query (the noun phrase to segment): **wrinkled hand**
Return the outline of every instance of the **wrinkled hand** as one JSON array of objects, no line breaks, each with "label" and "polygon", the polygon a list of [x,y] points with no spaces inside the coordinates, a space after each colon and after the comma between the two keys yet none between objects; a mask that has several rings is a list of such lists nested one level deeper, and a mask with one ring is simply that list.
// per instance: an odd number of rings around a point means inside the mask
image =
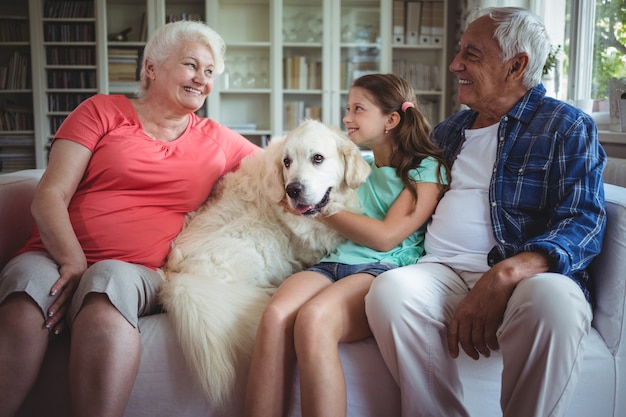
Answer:
[{"label": "wrinkled hand", "polygon": [[499,346],[496,333],[498,328],[502,321],[507,304],[515,286],[507,283],[498,274],[496,266],[485,273],[476,283],[470,292],[458,305],[448,326],[448,347],[452,357],[456,358],[459,354],[459,344],[469,357],[477,360],[482,355],[486,357],[490,356],[491,350],[498,350]]},{"label": "wrinkled hand", "polygon": [[45,325],[52,333],[59,334],[65,330],[66,323],[64,319],[73,295],[77,287],[80,280],[86,269],[86,265],[79,264],[67,264],[61,265],[59,269],[60,277],[51,288],[50,295],[53,296],[57,295],[57,298],[48,310]]}]

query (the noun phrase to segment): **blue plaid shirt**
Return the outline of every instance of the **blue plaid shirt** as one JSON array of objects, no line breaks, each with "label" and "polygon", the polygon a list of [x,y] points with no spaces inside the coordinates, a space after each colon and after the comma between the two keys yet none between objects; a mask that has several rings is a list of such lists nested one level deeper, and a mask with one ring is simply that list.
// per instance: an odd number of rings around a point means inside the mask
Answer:
[{"label": "blue plaid shirt", "polygon": [[[488,254],[489,266],[521,252],[546,252],[553,260],[552,272],[564,274],[576,281],[590,301],[590,282],[586,268],[601,248],[606,219],[602,173],[606,162],[605,152],[598,142],[596,125],[588,115],[574,107],[545,95],[546,89],[541,84],[531,90],[499,121],[497,155],[489,187],[490,213],[496,245]],[[452,163],[465,137],[464,130],[470,128],[477,115],[474,110],[462,110],[435,126],[432,133],[432,140],[442,148],[447,159]]]}]

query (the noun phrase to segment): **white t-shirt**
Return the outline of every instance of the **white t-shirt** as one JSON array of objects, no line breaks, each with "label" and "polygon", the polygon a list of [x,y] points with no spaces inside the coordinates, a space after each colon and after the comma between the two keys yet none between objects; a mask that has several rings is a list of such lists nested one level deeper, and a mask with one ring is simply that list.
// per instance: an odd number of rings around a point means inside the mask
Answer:
[{"label": "white t-shirt", "polygon": [[450,188],[444,195],[438,205],[426,232],[425,241],[426,254],[419,262],[440,262],[459,270],[475,272],[483,272],[488,269],[487,254],[495,244],[490,217],[489,198],[489,186],[494,167],[497,148],[497,132],[499,123],[483,128],[464,131],[466,139],[452,167]]}]

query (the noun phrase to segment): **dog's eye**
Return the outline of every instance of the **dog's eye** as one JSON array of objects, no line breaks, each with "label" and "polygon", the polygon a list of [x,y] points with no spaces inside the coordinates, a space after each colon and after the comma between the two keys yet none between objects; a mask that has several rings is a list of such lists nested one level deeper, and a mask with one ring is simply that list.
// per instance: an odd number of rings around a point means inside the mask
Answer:
[{"label": "dog's eye", "polygon": [[284,166],[288,169],[291,163],[291,159],[289,158],[284,158],[283,161]]},{"label": "dog's eye", "polygon": [[313,163],[318,165],[322,163],[324,160],[324,156],[319,154],[315,154],[314,156],[313,154],[312,161]]}]

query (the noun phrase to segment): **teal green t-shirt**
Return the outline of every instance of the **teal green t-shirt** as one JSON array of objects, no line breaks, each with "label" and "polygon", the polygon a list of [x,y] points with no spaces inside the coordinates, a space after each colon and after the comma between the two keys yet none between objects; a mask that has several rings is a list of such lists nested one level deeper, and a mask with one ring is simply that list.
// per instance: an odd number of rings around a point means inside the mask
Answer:
[{"label": "teal green t-shirt", "polygon": [[[379,252],[348,240],[344,242],[332,253],[324,257],[320,262],[334,262],[353,265],[377,262],[384,262],[402,266],[413,264],[424,254],[424,236],[426,225],[423,225],[400,244],[388,252]],[[389,167],[377,167],[372,156],[366,155],[365,158],[371,168],[371,172],[366,181],[358,189],[361,207],[361,214],[382,221],[398,196],[404,188],[404,184],[396,174],[395,168]],[[410,177],[417,182],[429,182],[440,183],[437,173],[440,169],[445,182],[445,172],[433,157],[423,159],[419,167],[409,172]]]}]

